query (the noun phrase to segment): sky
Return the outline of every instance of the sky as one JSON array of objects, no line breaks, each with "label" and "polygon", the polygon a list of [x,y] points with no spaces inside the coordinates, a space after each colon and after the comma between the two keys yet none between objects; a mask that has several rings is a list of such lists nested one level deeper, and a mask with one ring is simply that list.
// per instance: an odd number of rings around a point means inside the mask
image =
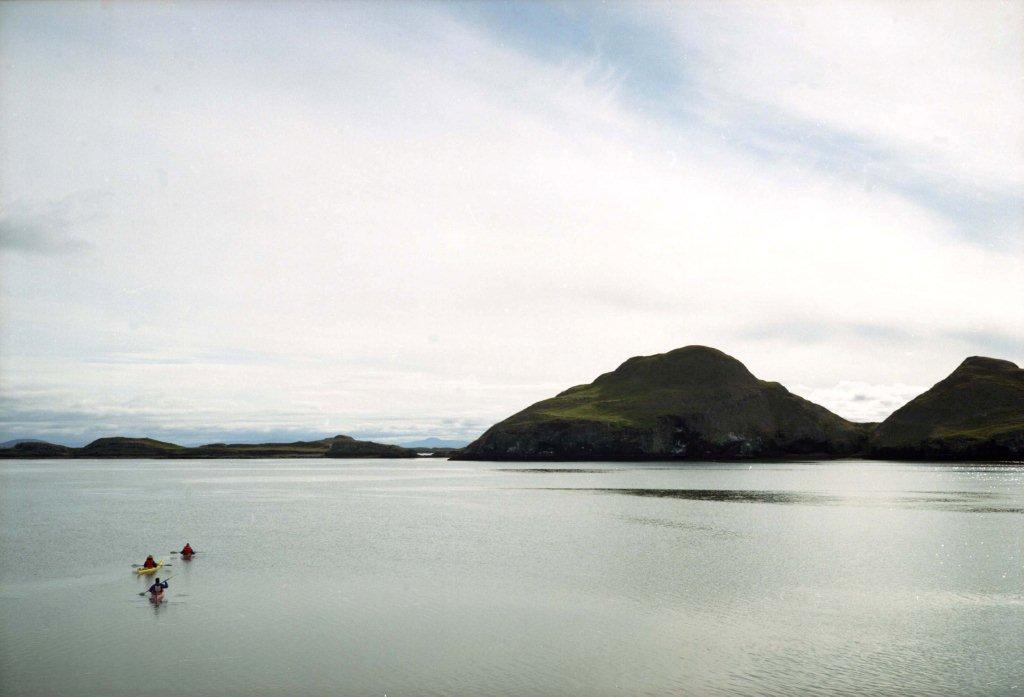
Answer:
[{"label": "sky", "polygon": [[626,359],[692,344],[712,345],[739,359],[754,373],[855,421],[879,421],[975,354],[1024,362],[1024,4],[1018,2],[674,3],[7,3],[0,4],[0,439],[33,437],[77,445],[102,435],[144,435],[185,444],[310,438],[340,433],[392,442],[431,436],[468,440],[527,405],[613,369]]}]

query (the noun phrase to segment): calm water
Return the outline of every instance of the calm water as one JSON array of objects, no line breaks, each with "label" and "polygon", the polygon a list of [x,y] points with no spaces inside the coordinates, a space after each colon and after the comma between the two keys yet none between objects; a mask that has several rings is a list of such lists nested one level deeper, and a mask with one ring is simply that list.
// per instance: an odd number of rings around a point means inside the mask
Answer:
[{"label": "calm water", "polygon": [[[1024,467],[950,466],[860,462],[741,465],[519,465],[425,461],[93,461],[0,462],[0,693],[7,695],[127,695],[155,689],[162,695],[343,694],[347,695],[1024,694]],[[164,558],[187,540],[201,553],[188,563],[174,557],[167,600],[157,608],[136,594],[147,584],[130,571],[149,552]]]}]

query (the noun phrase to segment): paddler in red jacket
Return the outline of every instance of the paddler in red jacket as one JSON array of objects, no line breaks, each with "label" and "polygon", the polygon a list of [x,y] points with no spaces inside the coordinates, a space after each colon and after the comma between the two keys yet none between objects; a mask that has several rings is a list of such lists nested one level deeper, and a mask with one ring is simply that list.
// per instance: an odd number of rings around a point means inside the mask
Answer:
[{"label": "paddler in red jacket", "polygon": [[190,543],[186,543],[186,544],[182,549],[180,553],[182,555],[190,556],[190,555],[194,554],[194,550],[191,548]]},{"label": "paddler in red jacket", "polygon": [[144,563],[142,568],[154,568],[158,566],[154,559],[152,555],[148,555]]}]

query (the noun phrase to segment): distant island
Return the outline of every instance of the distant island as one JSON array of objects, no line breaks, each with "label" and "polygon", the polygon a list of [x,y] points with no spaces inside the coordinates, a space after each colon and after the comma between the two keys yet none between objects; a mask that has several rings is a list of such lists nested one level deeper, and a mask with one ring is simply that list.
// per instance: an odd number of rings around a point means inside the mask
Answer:
[{"label": "distant island", "polygon": [[613,371],[522,410],[488,429],[481,437],[461,449],[435,438],[402,446],[357,440],[343,435],[312,441],[254,444],[212,444],[188,447],[146,438],[107,437],[77,449],[33,439],[10,441],[0,448],[0,458],[412,458],[426,455],[465,460],[527,461],[734,460],[864,457],[880,459],[899,459],[1016,461],[1024,459],[1024,371],[1012,362],[986,357],[968,357],[952,374],[893,413],[883,423],[854,423],[788,391],[783,385],[758,379],[738,360],[712,347],[687,346],[660,355],[632,357]]},{"label": "distant island", "polygon": [[466,446],[470,442],[467,440],[443,439],[435,437],[429,437],[420,440],[406,441],[397,444],[403,447],[423,450],[444,449],[449,450],[458,449]]},{"label": "distant island", "polygon": [[45,443],[45,441],[38,439],[15,439],[0,443],[0,449],[7,448],[11,448],[16,446],[22,443]]},{"label": "distant island", "polygon": [[148,438],[108,437],[98,439],[85,446],[77,448],[54,444],[34,439],[18,441],[11,447],[0,448],[0,458],[157,458],[198,459],[231,458],[412,458],[424,455],[440,457],[451,454],[451,448],[417,449],[354,439],[343,434],[315,441],[299,441],[287,443],[243,444],[217,443],[193,447],[188,447]]}]

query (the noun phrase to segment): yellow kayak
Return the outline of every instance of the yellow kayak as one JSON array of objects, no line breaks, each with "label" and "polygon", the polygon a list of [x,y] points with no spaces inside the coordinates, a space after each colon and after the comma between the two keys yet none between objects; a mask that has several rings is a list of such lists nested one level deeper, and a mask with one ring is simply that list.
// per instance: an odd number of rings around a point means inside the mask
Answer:
[{"label": "yellow kayak", "polygon": [[164,561],[160,559],[155,567],[149,568],[141,568],[136,569],[136,573],[140,575],[148,575],[152,574],[156,572],[163,567]]}]

